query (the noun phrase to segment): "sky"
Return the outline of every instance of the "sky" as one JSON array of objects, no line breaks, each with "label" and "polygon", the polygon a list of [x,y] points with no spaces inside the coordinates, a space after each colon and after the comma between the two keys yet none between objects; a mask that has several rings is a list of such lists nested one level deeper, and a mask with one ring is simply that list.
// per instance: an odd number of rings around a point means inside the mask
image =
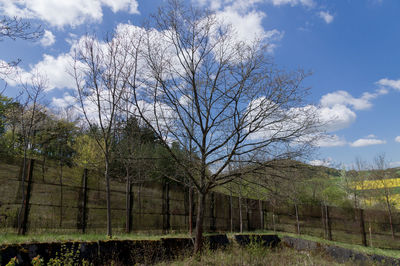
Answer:
[{"label": "sky", "polygon": [[[236,28],[239,38],[250,39],[256,36],[265,39],[269,44],[269,52],[278,66],[289,71],[302,69],[312,74],[304,80],[303,86],[310,88],[309,101],[318,108],[320,119],[325,122],[324,130],[330,136],[318,142],[318,148],[309,163],[336,166],[344,165],[350,168],[356,157],[371,162],[378,154],[384,154],[392,166],[400,166],[400,125],[398,115],[400,96],[400,17],[400,0],[343,0],[339,1],[295,0],[185,0],[194,5],[211,9]],[[46,98],[51,108],[65,107],[71,100],[71,95],[74,89],[73,78],[67,73],[72,61],[71,48],[77,40],[88,33],[95,34],[101,38],[121,24],[129,24],[140,26],[166,1],[159,0],[0,0],[0,11],[2,16],[17,16],[25,19],[35,25],[42,25],[44,32],[43,38],[36,41],[9,40],[5,39],[0,42],[0,60],[8,61],[22,59],[17,69],[23,78],[36,71],[46,74],[48,81]],[[19,80],[7,78],[8,86],[4,94],[12,97],[18,93]]]}]

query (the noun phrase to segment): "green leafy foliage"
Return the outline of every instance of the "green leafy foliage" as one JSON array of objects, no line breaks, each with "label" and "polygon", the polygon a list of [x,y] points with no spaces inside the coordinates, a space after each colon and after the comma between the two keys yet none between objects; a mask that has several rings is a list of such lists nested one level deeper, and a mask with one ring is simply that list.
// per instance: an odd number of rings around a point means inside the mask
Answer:
[{"label": "green leafy foliage", "polygon": [[7,113],[13,103],[12,99],[0,94],[0,136],[5,133],[5,128],[7,121],[6,122]]}]

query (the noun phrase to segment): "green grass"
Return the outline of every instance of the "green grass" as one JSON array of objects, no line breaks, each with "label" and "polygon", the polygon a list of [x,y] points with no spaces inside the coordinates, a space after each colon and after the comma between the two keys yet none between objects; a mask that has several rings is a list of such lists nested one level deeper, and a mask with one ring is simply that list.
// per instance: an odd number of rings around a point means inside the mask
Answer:
[{"label": "green grass", "polygon": [[[0,233],[0,245],[15,244],[29,243],[52,242],[62,242],[75,241],[86,242],[110,240],[105,234],[97,234],[93,233],[85,234],[72,233],[72,234],[60,232],[60,233],[29,234],[24,236],[21,236],[14,233]],[[113,235],[112,240],[160,240],[161,238],[182,237],[188,237],[188,234],[156,234],[137,233],[133,234],[117,234]]]},{"label": "green grass", "polygon": [[197,266],[208,265],[278,265],[358,265],[353,261],[342,264],[336,262],[330,257],[324,254],[304,251],[298,251],[283,247],[272,249],[254,244],[244,248],[234,245],[224,250],[211,251],[209,250],[205,251],[199,256],[194,256],[178,259],[172,262],[162,262],[157,265],[193,265]]},{"label": "green grass", "polygon": [[[28,243],[49,242],[57,242],[78,241],[87,242],[105,240],[110,240],[105,234],[93,233],[84,234],[74,233],[68,233],[61,231],[59,232],[29,234],[24,236],[20,236],[14,233],[7,232],[1,233],[0,231],[0,245]],[[324,244],[334,245],[345,248],[368,254],[376,254],[400,259],[400,250],[394,250],[366,247],[360,245],[344,243],[335,241],[330,241],[325,239],[307,235],[299,235],[291,233],[278,232],[276,233],[280,238],[287,236],[308,240]],[[114,240],[158,240],[162,238],[179,237],[184,238],[189,236],[188,234],[180,233],[163,234],[145,233],[140,232],[138,233],[127,234],[119,233],[115,234],[112,238]],[[246,232],[243,234],[274,234],[274,231],[257,231],[255,232]],[[235,233],[228,233],[228,237],[232,240]]]},{"label": "green grass", "polygon": [[[386,256],[400,259],[400,250],[383,249],[371,247],[365,247],[360,245],[344,243],[343,242],[331,241],[321,238],[307,235],[282,232],[278,232],[274,233],[273,231],[258,231],[254,232],[248,232],[248,234],[277,234],[281,239],[285,236],[291,236],[289,237],[299,238],[316,242],[324,244],[334,245],[345,248],[360,252],[367,254],[374,254]],[[229,234],[230,237],[233,237],[233,234]]]}]

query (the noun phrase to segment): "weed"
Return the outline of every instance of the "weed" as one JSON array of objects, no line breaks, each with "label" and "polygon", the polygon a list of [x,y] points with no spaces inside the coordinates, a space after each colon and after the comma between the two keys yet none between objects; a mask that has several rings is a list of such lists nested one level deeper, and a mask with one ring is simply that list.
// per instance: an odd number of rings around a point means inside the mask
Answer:
[{"label": "weed", "polygon": [[6,265],[7,266],[15,266],[19,264],[19,262],[17,258],[18,257],[15,257],[11,259]]},{"label": "weed", "polygon": [[92,265],[86,260],[80,260],[80,245],[76,246],[72,245],[69,249],[64,243],[61,247],[60,253],[57,252],[55,258],[51,258],[47,264],[47,266],[61,266],[65,265],[72,266],[84,265],[87,266]]},{"label": "weed", "polygon": [[32,265],[35,266],[42,266],[46,265],[44,263],[44,259],[40,257],[40,255],[38,255],[38,256],[34,257],[31,262]]}]

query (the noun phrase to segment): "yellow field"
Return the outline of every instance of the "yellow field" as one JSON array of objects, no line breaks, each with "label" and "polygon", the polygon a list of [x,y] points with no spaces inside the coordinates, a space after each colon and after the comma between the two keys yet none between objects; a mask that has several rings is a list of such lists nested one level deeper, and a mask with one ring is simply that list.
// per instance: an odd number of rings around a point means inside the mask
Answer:
[{"label": "yellow field", "polygon": [[356,189],[359,190],[379,189],[387,188],[400,187],[400,178],[392,178],[394,179],[375,180],[367,180],[363,182],[358,182],[356,185]]},{"label": "yellow field", "polygon": [[[387,188],[391,188],[400,187],[400,178],[391,178],[393,179],[375,180],[367,180],[363,182],[359,182],[355,184],[355,188],[358,190],[377,190]],[[385,197],[376,195],[375,197],[371,197],[368,199],[364,199],[364,203],[368,206],[374,205],[379,202],[385,202]],[[389,201],[393,204],[394,204],[396,208],[400,208],[400,194],[389,194]]]}]

